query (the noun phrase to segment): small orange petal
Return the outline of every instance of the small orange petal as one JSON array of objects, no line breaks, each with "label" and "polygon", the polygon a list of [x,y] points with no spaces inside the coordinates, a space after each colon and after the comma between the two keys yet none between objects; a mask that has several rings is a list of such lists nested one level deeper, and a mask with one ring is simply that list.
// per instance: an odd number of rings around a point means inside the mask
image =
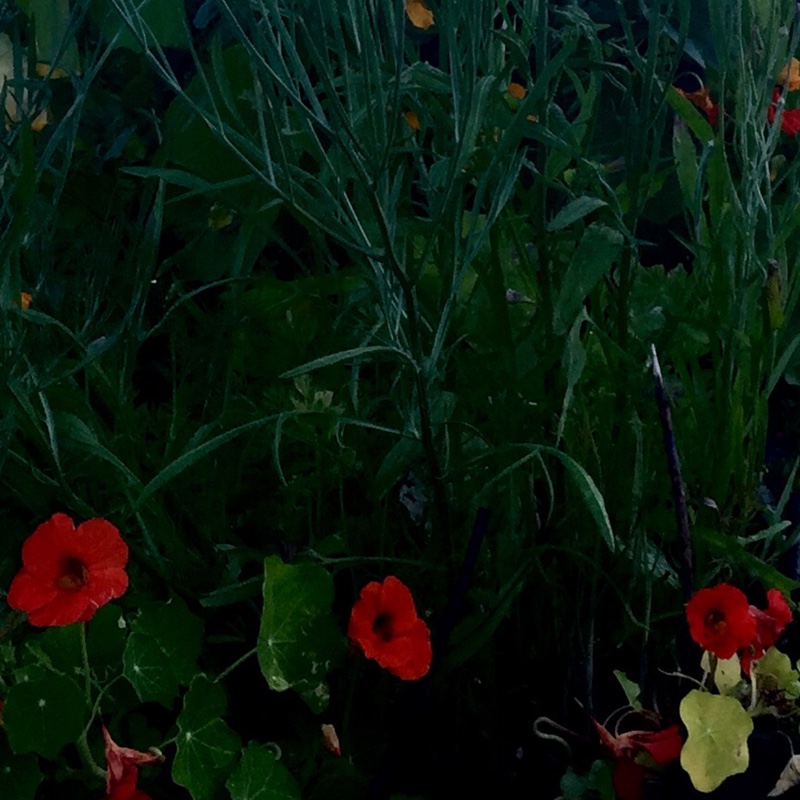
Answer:
[{"label": "small orange petal", "polygon": [[51,79],[60,79],[67,78],[68,76],[67,72],[60,67],[56,67],[51,70],[50,64],[43,62],[37,63],[35,68],[36,72],[39,77],[48,77]]},{"label": "small orange petal", "polygon": [[427,29],[434,25],[434,16],[432,12],[426,5],[424,0],[406,0],[405,5],[405,13],[411,23],[416,27],[422,29]]},{"label": "small orange petal", "polygon": [[421,124],[418,116],[415,112],[411,111],[406,111],[403,115],[407,123],[412,130],[417,131],[421,130]]},{"label": "small orange petal", "polygon": [[788,82],[788,91],[794,91],[800,89],[800,61],[796,58],[792,58],[790,62],[782,70],[776,79],[776,83],[782,86]]},{"label": "small orange petal", "polygon": [[28,309],[30,307],[32,300],[32,295],[27,292],[22,292],[20,296],[19,306],[24,310]]},{"label": "small orange petal", "polygon": [[47,109],[45,109],[38,114],[31,122],[31,129],[35,132],[39,132],[45,128],[49,123],[49,115]]},{"label": "small orange petal", "polygon": [[519,100],[524,99],[528,91],[520,84],[515,82],[510,82],[507,87],[507,92],[513,97]]}]

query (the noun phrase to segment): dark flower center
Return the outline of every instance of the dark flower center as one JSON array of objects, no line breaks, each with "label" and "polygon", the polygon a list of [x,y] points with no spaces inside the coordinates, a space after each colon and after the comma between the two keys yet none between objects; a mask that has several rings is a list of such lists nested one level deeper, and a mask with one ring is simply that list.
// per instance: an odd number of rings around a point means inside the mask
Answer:
[{"label": "dark flower center", "polygon": [[393,639],[393,618],[391,614],[387,613],[382,613],[377,615],[373,623],[372,629],[374,633],[380,637],[383,641],[388,642]]},{"label": "dark flower center", "polygon": [[706,617],[706,625],[714,631],[719,632],[726,627],[725,615],[717,609],[710,611]]},{"label": "dark flower center", "polygon": [[56,582],[59,588],[69,591],[77,591],[85,585],[88,574],[88,571],[84,563],[78,559],[73,557],[67,557],[63,563],[62,568],[62,573]]}]

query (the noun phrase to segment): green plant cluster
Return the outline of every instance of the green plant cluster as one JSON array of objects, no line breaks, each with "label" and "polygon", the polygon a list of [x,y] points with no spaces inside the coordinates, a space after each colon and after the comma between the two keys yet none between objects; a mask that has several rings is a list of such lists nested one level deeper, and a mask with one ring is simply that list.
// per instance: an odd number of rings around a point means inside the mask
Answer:
[{"label": "green plant cluster", "polygon": [[[563,771],[532,730],[542,713],[585,724],[617,667],[646,680],[646,663],[677,664],[674,641],[683,620],[681,549],[650,363],[655,345],[668,389],[691,524],[698,586],[730,575],[791,591],[798,583],[779,567],[798,539],[786,512],[794,482],[793,454],[767,465],[768,432],[795,433],[770,398],[795,384],[800,356],[797,144],[767,117],[776,76],[799,47],[795,3],[756,0],[632,3],[461,0],[428,4],[436,22],[428,29],[414,27],[400,0],[204,0],[22,0],[0,3],[3,128],[0,184],[0,588],[11,585],[25,538],[56,511],[113,521],[131,547],[131,590],[87,626],[95,694],[118,742],[143,749],[166,742],[167,765],[142,776],[151,798],[444,796],[466,786],[489,785],[498,796],[523,796]],[[58,784],[59,797],[84,797],[93,778],[73,751],[87,719],[78,634],[70,628],[37,632],[0,610],[0,695],[53,699],[39,718],[0,733],[0,795],[26,800]],[[344,648],[348,615],[361,587],[390,573],[407,583],[434,636],[434,665],[422,684],[404,685]],[[700,76],[723,112],[715,125],[674,87]],[[319,740],[320,723],[335,724],[344,756],[334,757]]]}]

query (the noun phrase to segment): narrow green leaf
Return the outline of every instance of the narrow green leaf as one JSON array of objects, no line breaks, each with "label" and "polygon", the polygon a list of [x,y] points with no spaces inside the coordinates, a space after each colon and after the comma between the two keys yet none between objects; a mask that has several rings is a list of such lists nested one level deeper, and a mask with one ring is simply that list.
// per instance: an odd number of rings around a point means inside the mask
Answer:
[{"label": "narrow green leaf", "polygon": [[675,88],[671,86],[667,89],[666,99],[669,104],[682,120],[684,120],[701,143],[705,143],[714,139],[714,133],[711,126],[698,109],[682,94]]},{"label": "narrow green leaf", "polygon": [[138,509],[148,500],[150,496],[187,469],[219,448],[242,434],[256,429],[274,421],[279,415],[270,415],[241,425],[231,430],[227,431],[200,445],[185,452],[161,470],[144,488],[134,504],[134,510]]},{"label": "narrow green leaf", "polygon": [[611,551],[615,550],[615,538],[602,495],[591,477],[582,466],[566,454],[554,448],[542,446],[538,449],[555,457],[562,462],[573,479],[599,529],[604,540]]},{"label": "narrow green leaf", "polygon": [[568,227],[599,208],[607,206],[606,202],[600,198],[585,196],[572,201],[562,208],[551,222],[547,226],[548,232],[556,232]]},{"label": "narrow green leaf", "polygon": [[623,242],[621,234],[611,228],[594,222],[585,231],[567,269],[554,309],[554,331],[561,336],[572,324],[587,296],[601,279],[611,268],[621,251]]},{"label": "narrow green leaf", "polygon": [[378,355],[394,356],[413,365],[413,362],[406,353],[397,348],[386,346],[366,346],[347,350],[321,357],[284,373],[279,377],[286,378],[294,378],[312,371],[343,362],[366,358]]}]

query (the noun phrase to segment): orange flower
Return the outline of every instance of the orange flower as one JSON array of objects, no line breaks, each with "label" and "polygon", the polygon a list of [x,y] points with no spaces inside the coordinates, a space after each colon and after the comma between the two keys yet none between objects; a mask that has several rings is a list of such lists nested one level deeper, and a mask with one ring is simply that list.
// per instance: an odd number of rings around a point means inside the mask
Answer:
[{"label": "orange flower", "polygon": [[406,121],[410,128],[414,131],[419,131],[421,128],[421,124],[418,116],[415,112],[411,111],[406,111],[403,115]]},{"label": "orange flower", "polygon": [[30,307],[32,300],[32,295],[27,292],[21,292],[19,303],[19,307],[26,311]]},{"label": "orange flower", "polygon": [[434,25],[434,16],[423,0],[406,0],[405,5],[405,13],[412,25],[421,29],[427,29]]},{"label": "orange flower", "polygon": [[703,112],[704,112],[709,123],[712,127],[716,126],[719,115],[719,104],[713,102],[711,98],[709,90],[704,86],[693,92],[688,92],[676,87],[677,91]]},{"label": "orange flower", "polygon": [[527,91],[521,84],[514,82],[510,82],[507,87],[507,91],[510,95],[516,99],[521,100],[527,95]]},{"label": "orange flower", "polygon": [[[512,106],[513,110],[516,110],[516,105],[526,97],[527,93],[527,89],[519,83],[514,82],[510,82],[506,88],[507,95],[512,99]],[[534,123],[537,119],[536,115],[528,114],[525,118]]]},{"label": "orange flower", "polygon": [[374,660],[393,675],[405,680],[416,680],[428,673],[432,658],[430,632],[426,623],[418,617],[412,595],[407,586],[394,576],[388,576],[382,583],[371,582],[362,589],[359,600],[353,605],[348,630],[348,637],[359,645],[366,657]]},{"label": "orange flower", "polygon": [[782,70],[776,79],[776,83],[781,86],[788,82],[788,91],[794,91],[800,89],[800,61],[796,58],[792,58],[790,62]]}]

